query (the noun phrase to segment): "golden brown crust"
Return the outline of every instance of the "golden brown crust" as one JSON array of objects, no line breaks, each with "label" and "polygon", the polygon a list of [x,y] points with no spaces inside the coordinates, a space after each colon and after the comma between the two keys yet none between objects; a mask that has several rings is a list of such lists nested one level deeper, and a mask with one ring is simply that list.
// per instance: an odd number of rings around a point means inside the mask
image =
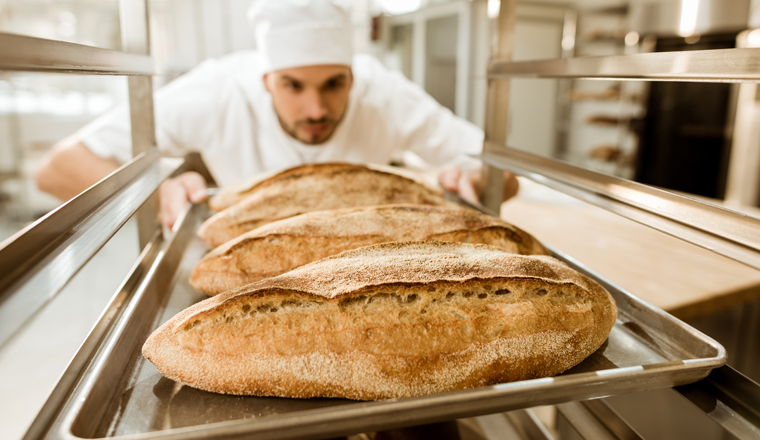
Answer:
[{"label": "golden brown crust", "polygon": [[514,253],[550,255],[541,243],[526,232],[500,219],[470,210],[424,205],[384,205],[367,207],[313,212],[270,223],[235,238],[213,250],[200,261],[191,275],[191,286],[213,296],[230,289],[283,273],[307,263],[345,251],[373,244],[395,241],[417,241],[432,240],[493,245]]},{"label": "golden brown crust", "polygon": [[301,267],[290,272],[209,298],[181,312],[153,333],[143,347],[143,354],[167,377],[200,389],[222,393],[298,397],[343,397],[362,400],[407,397],[558,374],[580,362],[603,344],[614,323],[617,311],[611,296],[600,285],[549,256],[518,256],[490,246],[434,242],[385,243],[349,251]]},{"label": "golden brown crust", "polygon": [[355,169],[369,169],[387,173],[400,175],[421,184],[426,185],[424,180],[412,173],[396,167],[369,164],[363,165],[338,162],[317,164],[307,164],[276,172],[266,172],[241,181],[223,189],[209,199],[209,207],[214,211],[218,212],[238,203],[261,188],[304,175],[311,174],[328,174],[334,172]]},{"label": "golden brown crust", "polygon": [[364,206],[405,203],[445,206],[456,206],[444,199],[440,191],[406,177],[363,165],[341,164],[305,165],[286,171],[255,185],[240,202],[216,214],[201,225],[197,234],[203,241],[215,247],[264,224],[308,212]]},{"label": "golden brown crust", "polygon": [[209,208],[214,211],[218,212],[231,206],[239,202],[252,190],[261,183],[267,181],[275,181],[277,176],[284,171],[270,171],[255,175],[239,181],[231,185],[222,188],[215,194],[208,199]]}]

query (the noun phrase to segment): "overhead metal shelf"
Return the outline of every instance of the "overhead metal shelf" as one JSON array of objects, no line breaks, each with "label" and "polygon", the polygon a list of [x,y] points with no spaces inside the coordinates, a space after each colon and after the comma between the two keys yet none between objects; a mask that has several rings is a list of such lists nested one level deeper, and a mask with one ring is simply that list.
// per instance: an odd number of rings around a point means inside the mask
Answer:
[{"label": "overhead metal shelf", "polygon": [[595,172],[567,163],[496,145],[487,145],[487,152],[479,156],[485,162],[500,169],[527,177],[537,182],[561,191],[602,208],[756,268],[760,270],[760,220],[743,214],[694,199],[631,181]]},{"label": "overhead metal shelf", "polygon": [[760,48],[737,48],[708,50],[648,53],[608,56],[569,58],[521,62],[495,61],[490,64],[488,71],[489,78],[495,79],[515,77],[548,78],[606,79],[619,80],[674,81],[703,82],[760,82]]},{"label": "overhead metal shelf", "polygon": [[155,72],[152,58],[148,55],[116,51],[72,43],[6,33],[0,33],[0,70],[17,71],[31,71],[61,73],[124,75],[151,75]]}]

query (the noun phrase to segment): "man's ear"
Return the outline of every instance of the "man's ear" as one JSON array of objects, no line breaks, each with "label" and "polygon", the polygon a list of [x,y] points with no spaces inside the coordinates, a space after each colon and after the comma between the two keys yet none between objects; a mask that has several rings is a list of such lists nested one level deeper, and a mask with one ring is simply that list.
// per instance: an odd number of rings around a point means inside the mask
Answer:
[{"label": "man's ear", "polygon": [[269,73],[262,75],[262,80],[265,90],[271,93],[271,90],[269,84],[269,78],[270,74]]}]

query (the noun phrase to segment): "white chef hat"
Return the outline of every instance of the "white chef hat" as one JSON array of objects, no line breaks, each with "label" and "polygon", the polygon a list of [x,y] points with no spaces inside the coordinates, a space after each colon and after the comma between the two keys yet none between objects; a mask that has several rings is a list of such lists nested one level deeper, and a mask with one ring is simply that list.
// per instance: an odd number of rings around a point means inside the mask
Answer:
[{"label": "white chef hat", "polygon": [[352,45],[352,30],[348,6],[344,1],[336,0],[256,0],[249,9],[248,17],[253,25],[257,47],[260,54],[262,74],[282,69],[303,66],[328,64],[351,65],[353,52]]}]

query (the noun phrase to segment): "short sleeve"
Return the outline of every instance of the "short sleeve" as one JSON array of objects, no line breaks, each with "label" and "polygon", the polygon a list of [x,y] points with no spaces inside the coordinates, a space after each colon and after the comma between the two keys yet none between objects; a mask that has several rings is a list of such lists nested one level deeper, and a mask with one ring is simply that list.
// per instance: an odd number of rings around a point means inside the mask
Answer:
[{"label": "short sleeve", "polygon": [[[218,89],[224,81],[214,60],[208,60],[156,92],[154,96],[154,108],[157,144],[164,155],[182,156],[191,151],[199,151],[206,145],[210,145],[215,134],[214,119],[208,116],[214,114],[220,105],[219,100],[221,95]],[[113,159],[120,163],[126,162],[132,158],[130,119],[128,106],[122,105],[102,116],[80,130],[80,136],[84,144],[94,153],[101,157]]]},{"label": "short sleeve", "polygon": [[436,101],[420,87],[407,79],[399,72],[388,70],[379,65],[373,71],[374,81],[378,90],[372,93],[381,93],[384,98],[383,104],[391,121],[389,125],[398,131],[398,139],[403,149],[414,153],[427,162],[438,167],[458,166],[466,171],[479,168],[481,162],[467,155],[478,154],[482,151],[484,134],[480,128],[468,121],[459,117]]},{"label": "short sleeve", "polygon": [[131,137],[128,109],[126,105],[120,105],[79,130],[79,135],[86,147],[98,156],[108,159],[112,159],[122,164],[130,160],[132,156]]}]

